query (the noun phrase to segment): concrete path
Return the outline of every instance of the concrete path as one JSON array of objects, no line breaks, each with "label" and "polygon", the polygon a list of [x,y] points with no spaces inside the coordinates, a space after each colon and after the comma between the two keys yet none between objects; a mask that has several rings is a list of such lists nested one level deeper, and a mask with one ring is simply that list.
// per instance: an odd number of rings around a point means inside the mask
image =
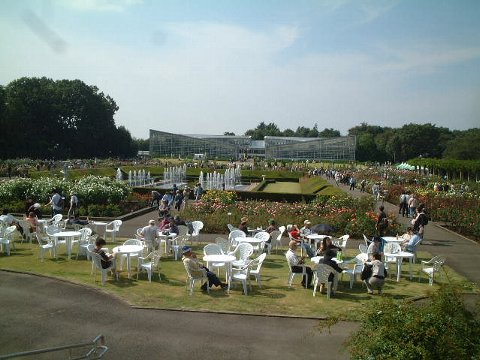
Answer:
[{"label": "concrete path", "polygon": [[[0,271],[0,305],[2,312],[0,319],[0,355],[15,352],[91,341],[99,334],[104,334],[109,350],[104,358],[109,359],[242,359],[315,359],[319,358],[348,359],[347,353],[342,352],[344,339],[359,325],[343,321],[331,328],[331,332],[318,330],[319,320],[303,319],[158,310],[134,308],[120,300],[98,290],[44,277],[4,272]],[[66,359],[66,352],[56,355],[28,357],[28,359]]]}]

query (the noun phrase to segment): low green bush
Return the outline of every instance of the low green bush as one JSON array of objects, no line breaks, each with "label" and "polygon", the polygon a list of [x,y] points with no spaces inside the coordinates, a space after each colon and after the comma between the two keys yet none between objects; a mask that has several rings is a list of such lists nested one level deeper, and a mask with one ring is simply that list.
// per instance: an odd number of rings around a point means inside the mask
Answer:
[{"label": "low green bush", "polygon": [[410,301],[397,302],[389,298],[383,298],[379,301],[368,304],[362,314],[361,328],[351,336],[346,343],[352,359],[384,359],[415,360],[419,359],[432,360],[440,359],[444,360],[453,359],[480,359],[480,321],[465,307],[460,290],[449,285],[445,285],[431,295],[429,299],[420,303]]}]

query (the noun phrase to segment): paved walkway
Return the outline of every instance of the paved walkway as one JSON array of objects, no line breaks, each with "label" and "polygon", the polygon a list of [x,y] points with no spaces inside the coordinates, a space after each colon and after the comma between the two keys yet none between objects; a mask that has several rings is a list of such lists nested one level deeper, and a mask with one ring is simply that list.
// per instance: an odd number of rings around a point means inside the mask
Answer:
[{"label": "paved walkway", "polygon": [[[472,240],[466,238],[458,234],[441,227],[439,223],[430,221],[425,230],[425,237],[420,247],[420,251],[426,251],[434,255],[445,255],[447,259],[446,263],[458,273],[465,277],[472,282],[480,285],[480,271],[478,271],[478,264],[480,264],[480,245]],[[399,206],[386,202],[382,205],[384,205],[386,212],[396,214],[398,222],[405,225],[405,228],[410,225],[411,218],[405,218],[398,214]],[[366,195],[357,189],[350,191],[349,186],[339,185],[343,190],[355,197],[360,197]],[[376,211],[381,204],[381,200],[376,203]],[[334,181],[330,182],[336,186]]]},{"label": "paved walkway", "polygon": [[[320,321],[305,319],[173,311],[132,308],[124,302],[99,290],[53,279],[38,276],[5,272],[0,271],[0,306],[2,310],[1,320],[0,355],[9,353],[90,341],[99,334],[104,334],[109,350],[104,359],[238,359],[316,359],[320,357],[334,359],[348,359],[348,355],[342,351],[344,343],[351,331],[359,327],[356,323],[341,322],[331,328],[331,332],[317,330]],[[28,359],[67,359],[66,353],[62,351],[61,356],[35,356]]]}]

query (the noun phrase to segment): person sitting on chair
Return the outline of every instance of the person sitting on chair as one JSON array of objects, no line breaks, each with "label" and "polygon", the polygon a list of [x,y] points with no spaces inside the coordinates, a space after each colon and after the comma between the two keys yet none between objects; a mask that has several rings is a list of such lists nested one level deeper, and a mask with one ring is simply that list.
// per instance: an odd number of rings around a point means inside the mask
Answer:
[{"label": "person sitting on chair", "polygon": [[297,225],[291,225],[291,224],[287,226],[287,231],[289,235],[289,237],[295,241],[301,248],[305,250],[309,257],[314,257],[315,253],[312,249],[310,245],[304,242],[301,237],[300,230],[299,230]]},{"label": "person sitting on chair", "polygon": [[321,243],[317,251],[317,255],[320,256],[325,256],[326,253],[330,250],[334,251],[335,255],[332,257],[335,257],[337,252],[338,251],[342,251],[342,248],[339,247],[333,244],[332,240],[330,237],[326,237],[324,238],[323,238]]},{"label": "person sitting on chair", "polygon": [[248,224],[248,219],[247,217],[243,217],[242,216],[240,226],[239,224],[238,229],[242,231],[246,234],[248,234],[248,227],[247,222]]},{"label": "person sitting on chair", "polygon": [[[294,239],[289,242],[289,249],[286,254],[287,260],[291,268],[293,273],[303,273],[303,267],[305,256],[299,257],[295,254],[298,245]],[[313,275],[313,272],[311,268],[305,265],[306,277],[304,274],[302,281],[302,286],[306,288],[311,288],[311,284]]]},{"label": "person sitting on chair", "polygon": [[[336,251],[332,249],[328,249],[325,253],[323,259],[321,259],[319,263],[322,263],[328,265],[338,272],[338,273],[342,273],[343,269],[332,259],[336,257]],[[328,282],[333,282],[334,280],[334,274],[330,273],[328,280]],[[320,293],[322,293],[323,292],[324,284],[320,284]],[[331,295],[334,295],[334,291],[337,289],[333,287]]]},{"label": "person sitting on chair", "polygon": [[101,261],[102,267],[103,269],[107,269],[111,266],[114,255],[106,253],[103,248],[106,244],[106,241],[102,238],[99,237],[95,242],[95,247],[94,252],[100,255],[102,259]]},{"label": "person sitting on chair", "polygon": [[[219,287],[219,286],[223,289],[227,289],[228,285],[220,281],[216,274],[212,272],[201,263],[199,261],[195,253],[193,253],[191,247],[185,245],[182,249],[182,253],[183,255],[182,260],[184,264],[189,270],[189,271],[192,276],[198,276],[205,271],[208,279],[208,286],[210,287],[214,286]],[[201,287],[202,291],[207,291],[207,283],[203,283]]]}]

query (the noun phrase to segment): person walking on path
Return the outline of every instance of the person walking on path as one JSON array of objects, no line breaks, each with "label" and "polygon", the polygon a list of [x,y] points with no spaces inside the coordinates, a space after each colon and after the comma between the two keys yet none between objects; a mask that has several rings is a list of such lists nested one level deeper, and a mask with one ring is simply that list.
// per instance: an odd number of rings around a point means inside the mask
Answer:
[{"label": "person walking on path", "polygon": [[378,234],[381,238],[383,236],[388,226],[388,218],[384,210],[385,209],[383,205],[379,206],[379,211],[377,215],[376,228]]}]

